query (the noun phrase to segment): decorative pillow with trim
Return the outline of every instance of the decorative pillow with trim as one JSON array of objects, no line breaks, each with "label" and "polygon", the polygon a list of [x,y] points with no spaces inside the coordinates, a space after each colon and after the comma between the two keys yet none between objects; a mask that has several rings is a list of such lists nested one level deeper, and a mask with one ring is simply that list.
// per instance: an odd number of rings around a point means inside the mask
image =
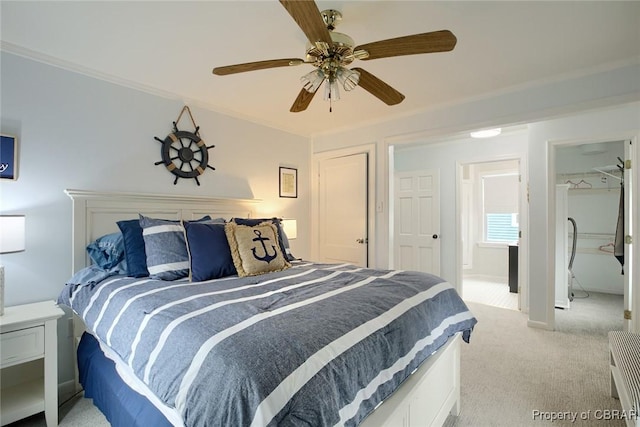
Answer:
[{"label": "decorative pillow with trim", "polygon": [[184,222],[185,233],[190,265],[190,279],[195,282],[203,281],[225,277],[237,274],[230,248],[225,231],[225,223],[204,222]]},{"label": "decorative pillow with trim", "polygon": [[270,272],[281,271],[292,266],[285,258],[279,243],[277,227],[270,221],[265,221],[261,223],[253,226],[242,225],[232,222],[226,224],[225,229],[233,261],[239,277],[258,275]]},{"label": "decorative pillow with trim", "polygon": [[[175,280],[189,276],[189,258],[186,245],[184,228],[181,221],[157,219],[139,215],[139,219],[145,246],[147,268],[149,272],[149,277],[162,280]],[[208,215],[195,222],[214,221]]]},{"label": "decorative pillow with trim", "polygon": [[279,243],[281,249],[287,261],[293,261],[298,259],[291,254],[290,245],[288,238],[285,233],[279,218],[274,217],[272,218],[233,218],[232,221],[238,224],[243,225],[253,226],[261,223],[266,221],[270,221],[277,227]]}]

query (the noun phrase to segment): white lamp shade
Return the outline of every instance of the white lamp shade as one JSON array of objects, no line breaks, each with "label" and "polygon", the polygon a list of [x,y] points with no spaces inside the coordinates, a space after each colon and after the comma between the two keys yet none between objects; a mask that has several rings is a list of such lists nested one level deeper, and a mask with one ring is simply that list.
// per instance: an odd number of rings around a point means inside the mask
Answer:
[{"label": "white lamp shade", "polygon": [[288,239],[293,239],[297,238],[297,220],[295,219],[283,219],[282,222],[283,230],[285,233]]},{"label": "white lamp shade", "polygon": [[24,251],[25,249],[25,216],[21,215],[2,215],[0,218],[0,253],[8,253]]}]

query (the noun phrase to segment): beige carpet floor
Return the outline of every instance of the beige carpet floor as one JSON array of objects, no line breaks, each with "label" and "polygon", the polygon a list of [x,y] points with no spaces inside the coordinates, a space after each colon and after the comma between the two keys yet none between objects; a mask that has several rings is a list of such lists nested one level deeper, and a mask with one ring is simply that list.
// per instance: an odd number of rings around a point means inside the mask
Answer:
[{"label": "beige carpet floor", "polygon": [[[622,297],[592,293],[588,299],[575,300],[571,310],[556,310],[557,331],[546,331],[527,327],[527,316],[519,312],[471,302],[467,304],[479,320],[469,345],[463,345],[461,361],[461,413],[458,418],[448,418],[446,426],[538,426],[543,425],[566,426],[625,426],[622,420],[604,419],[613,410],[621,410],[619,401],[610,397],[608,344],[606,334],[608,330],[621,329]],[[576,420],[550,420],[554,416],[575,416]]]}]

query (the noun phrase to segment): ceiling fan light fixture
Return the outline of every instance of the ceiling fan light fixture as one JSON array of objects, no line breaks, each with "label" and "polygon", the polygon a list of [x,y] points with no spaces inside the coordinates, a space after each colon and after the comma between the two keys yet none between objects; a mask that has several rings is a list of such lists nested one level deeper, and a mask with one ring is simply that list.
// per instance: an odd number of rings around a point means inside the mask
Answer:
[{"label": "ceiling fan light fixture", "polygon": [[305,90],[310,93],[315,93],[325,79],[324,73],[319,69],[317,68],[312,71],[308,73],[301,77],[301,81]]},{"label": "ceiling fan light fixture", "polygon": [[336,72],[336,76],[338,80],[342,86],[346,91],[350,91],[354,89],[358,85],[360,77],[360,73],[356,71],[348,69],[344,67],[339,67]]}]

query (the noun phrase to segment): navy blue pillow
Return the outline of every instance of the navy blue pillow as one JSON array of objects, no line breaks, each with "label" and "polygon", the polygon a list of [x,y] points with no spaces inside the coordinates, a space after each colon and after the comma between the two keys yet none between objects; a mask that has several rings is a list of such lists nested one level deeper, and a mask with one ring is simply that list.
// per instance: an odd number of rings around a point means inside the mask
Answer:
[{"label": "navy blue pillow", "polygon": [[149,276],[146,261],[145,245],[141,227],[138,219],[118,221],[117,224],[122,233],[123,237],[128,276],[137,278]]},{"label": "navy blue pillow", "polygon": [[195,282],[220,278],[238,274],[233,262],[230,248],[225,231],[225,223],[197,222],[184,222],[186,234],[186,239],[190,262],[191,280]]},{"label": "navy blue pillow", "polygon": [[270,221],[276,226],[278,234],[278,238],[280,247],[284,256],[287,261],[293,261],[297,259],[292,255],[290,250],[289,241],[286,235],[283,230],[281,222],[279,218],[274,217],[272,218],[233,218],[232,221],[240,225],[254,226],[266,221]]}]

